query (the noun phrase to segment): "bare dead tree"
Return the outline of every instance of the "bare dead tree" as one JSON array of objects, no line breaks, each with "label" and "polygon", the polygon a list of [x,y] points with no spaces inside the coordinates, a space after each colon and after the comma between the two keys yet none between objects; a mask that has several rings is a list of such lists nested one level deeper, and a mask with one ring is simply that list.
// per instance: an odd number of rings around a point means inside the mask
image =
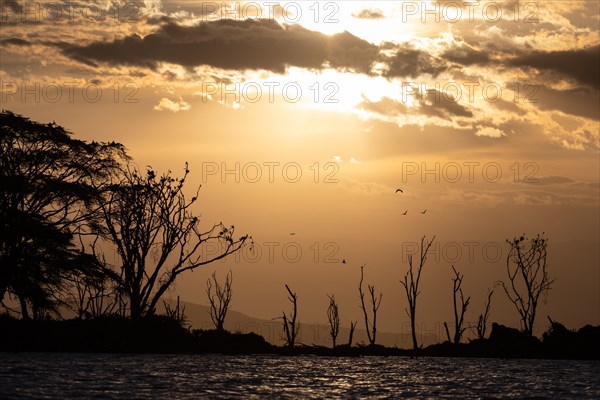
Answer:
[{"label": "bare dead tree", "polygon": [[332,339],[333,347],[334,349],[336,346],[336,342],[340,327],[340,322],[338,306],[335,299],[334,295],[328,296],[330,302],[327,311],[328,320],[330,325],[330,335]]},{"label": "bare dead tree", "polygon": [[[159,177],[150,167],[144,174],[135,169],[127,168],[119,182],[97,190],[104,195],[100,202],[101,206],[103,235],[116,249],[120,264],[120,273],[116,277],[116,281],[127,297],[127,302],[132,319],[153,314],[160,299],[181,274],[224,258],[240,249],[249,236],[235,238],[233,226],[225,227],[221,222],[204,231],[199,229],[199,219],[189,211],[197,199],[198,193],[188,201],[182,190],[189,172],[186,164],[185,175],[179,179],[171,177],[169,172]],[[206,244],[218,244],[219,252],[215,253],[204,252]]]},{"label": "bare dead tree", "polygon": [[354,332],[357,325],[358,321],[351,321],[350,324],[349,334],[348,345],[350,348],[352,345]]},{"label": "bare dead tree", "polygon": [[125,316],[126,304],[122,293],[119,288],[105,281],[100,285],[91,287],[90,294],[90,306],[89,310],[91,318],[97,318],[103,316],[116,315]]},{"label": "bare dead tree", "polygon": [[209,312],[216,329],[220,331],[224,331],[224,324],[232,296],[232,273],[230,270],[226,277],[225,282],[222,286],[218,281],[216,276],[216,272],[211,273],[212,278],[207,279],[207,294],[210,304],[210,310]]},{"label": "bare dead tree", "polygon": [[444,326],[447,337],[447,341],[450,342],[452,341],[449,330],[447,323],[448,322],[444,322]]},{"label": "bare dead tree", "polygon": [[412,254],[408,254],[409,269],[404,276],[404,280],[400,281],[404,288],[409,304],[409,308],[405,310],[411,321],[411,330],[414,350],[418,349],[418,346],[416,332],[416,312],[417,298],[420,293],[419,288],[420,279],[422,271],[427,259],[427,254],[435,238],[435,235],[428,243],[424,235],[421,240],[419,265],[415,272],[413,265],[413,259]]},{"label": "bare dead tree", "polygon": [[488,323],[487,323],[491,306],[491,300],[494,290],[488,290],[487,300],[484,307],[484,312],[479,315],[477,324],[476,329],[476,334],[478,339],[484,339],[486,332]]},{"label": "bare dead tree", "polygon": [[173,307],[165,301],[163,301],[163,305],[165,310],[165,315],[170,318],[177,322],[179,326],[183,327],[187,326],[188,322],[187,316],[185,314],[185,306],[180,307],[180,298],[178,295],[175,307]]},{"label": "bare dead tree", "polygon": [[548,241],[543,234],[529,240],[524,235],[506,242],[511,246],[506,262],[508,277],[508,283],[501,281],[497,282],[504,290],[507,296],[518,312],[520,318],[521,330],[528,335],[533,335],[533,331],[537,308],[540,297],[548,293],[554,280],[550,278],[548,271],[547,256],[547,245]]},{"label": "bare dead tree", "polygon": [[98,278],[91,276],[78,274],[65,279],[69,283],[58,295],[57,300],[67,309],[73,311],[78,319],[95,318],[117,314],[124,315],[124,312],[120,312],[124,306],[124,301],[118,287],[110,280],[106,278]]},{"label": "bare dead tree", "polygon": [[291,291],[291,290],[287,284],[285,286],[289,294],[288,298],[293,306],[293,310],[290,316],[288,317],[285,312],[282,312],[283,327],[286,338],[286,346],[290,348],[294,348],[298,332],[299,332],[299,324],[296,322],[297,318],[297,301],[298,297],[296,293]]},{"label": "bare dead tree", "polygon": [[57,301],[71,311],[74,312],[77,319],[83,319],[90,316],[91,291],[92,282],[89,281],[85,275],[74,274],[67,278],[68,282],[65,289],[57,293],[58,297]]},{"label": "bare dead tree", "polygon": [[[84,235],[78,232],[81,249],[81,254],[85,254],[84,260],[90,263],[89,267],[73,271],[64,278],[65,283],[60,290],[53,292],[53,296],[62,308],[74,312],[77,319],[92,318],[113,314],[117,306],[119,294],[112,278],[115,273],[110,270],[103,253],[97,251],[98,236],[88,245],[84,244]],[[85,255],[86,250],[90,252]]]},{"label": "bare dead tree", "polygon": [[[88,317],[95,318],[111,315],[119,315],[124,316],[125,302],[123,298],[123,292],[118,284],[118,275],[113,271],[106,258],[103,252],[98,250],[97,244],[101,238],[97,235],[90,234],[86,235],[79,231],[79,238],[82,254],[87,250],[98,264],[97,271],[93,274],[88,274],[83,277],[85,279],[78,279],[75,283],[79,307],[85,305],[84,310]],[[84,242],[84,237],[94,235],[93,241],[86,246]],[[81,311],[77,314],[81,315]]]},{"label": "bare dead tree", "polygon": [[464,325],[464,316],[470,302],[470,296],[465,300],[462,289],[462,282],[465,275],[458,272],[452,264],[452,269],[454,273],[454,277],[452,278],[453,284],[453,304],[455,328],[454,337],[454,343],[460,343],[463,333],[467,329]]},{"label": "bare dead tree", "polygon": [[375,287],[372,285],[366,285],[369,293],[371,306],[372,322],[370,322],[366,304],[365,303],[365,294],[363,291],[364,269],[365,265],[361,265],[361,277],[359,285],[359,291],[364,318],[367,335],[369,342],[371,346],[375,345],[377,329],[376,327],[377,319],[377,312],[380,306],[382,298],[382,294],[380,291],[379,296],[375,296]]}]

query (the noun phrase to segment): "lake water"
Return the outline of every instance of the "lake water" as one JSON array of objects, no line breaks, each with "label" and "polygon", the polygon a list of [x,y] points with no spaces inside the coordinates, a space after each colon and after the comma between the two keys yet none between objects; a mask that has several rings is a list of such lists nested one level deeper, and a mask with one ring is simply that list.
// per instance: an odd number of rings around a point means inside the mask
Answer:
[{"label": "lake water", "polygon": [[58,398],[62,399],[83,398],[133,399],[140,398],[177,399],[242,397],[247,398],[282,398],[299,399],[322,398],[399,398],[405,397],[454,398],[600,398],[600,361],[471,359],[457,358],[435,358],[369,357],[353,358],[254,356],[188,355],[121,355],[99,354],[0,353],[0,398]]}]

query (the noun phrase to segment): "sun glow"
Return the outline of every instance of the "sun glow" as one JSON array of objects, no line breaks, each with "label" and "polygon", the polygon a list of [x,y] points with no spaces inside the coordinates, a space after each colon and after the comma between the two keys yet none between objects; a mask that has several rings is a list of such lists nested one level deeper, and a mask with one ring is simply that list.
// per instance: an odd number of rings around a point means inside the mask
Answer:
[{"label": "sun glow", "polygon": [[[279,23],[292,24],[298,24],[310,30],[330,35],[346,31],[370,42],[376,44],[392,40],[398,42],[408,41],[427,30],[431,31],[432,27],[421,23],[418,19],[407,20],[402,23],[398,23],[397,17],[402,14],[402,1],[379,1],[361,2],[353,1],[331,2],[303,2],[285,1],[280,3],[283,10],[281,15],[278,19]],[[440,27],[433,27],[437,31]]]}]

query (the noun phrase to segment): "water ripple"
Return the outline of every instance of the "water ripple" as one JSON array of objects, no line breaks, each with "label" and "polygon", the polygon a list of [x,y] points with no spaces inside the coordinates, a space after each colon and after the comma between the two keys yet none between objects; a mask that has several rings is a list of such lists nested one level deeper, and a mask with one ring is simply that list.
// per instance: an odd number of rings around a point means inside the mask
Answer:
[{"label": "water ripple", "polygon": [[0,398],[19,399],[145,399],[149,398],[172,399],[193,399],[200,398],[223,399],[238,397],[250,398],[329,399],[370,398],[376,399],[399,398],[525,398],[534,399],[569,398],[600,399],[600,361],[544,360],[514,360],[486,359],[381,357],[335,358],[307,356],[292,357],[270,356],[162,355],[62,354],[27,353],[15,354],[0,353]]}]

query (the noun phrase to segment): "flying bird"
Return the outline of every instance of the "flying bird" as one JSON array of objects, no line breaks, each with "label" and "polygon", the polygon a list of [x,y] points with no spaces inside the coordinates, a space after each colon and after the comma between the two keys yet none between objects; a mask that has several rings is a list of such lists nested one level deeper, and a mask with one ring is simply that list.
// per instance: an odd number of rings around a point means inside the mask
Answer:
[{"label": "flying bird", "polygon": [[290,236],[292,236],[296,234],[295,232],[291,233],[290,232]]},{"label": "flying bird", "polygon": [[427,211],[427,209],[425,209],[425,210],[421,212],[421,214],[425,214]]},{"label": "flying bird", "polygon": [[407,210],[401,215],[407,215],[408,210]]},{"label": "flying bird", "polygon": [[403,193],[403,190],[399,188],[397,189],[396,189],[395,193],[396,193],[400,192]]},{"label": "flying bird", "polygon": [[342,264],[346,264],[346,260],[344,258],[342,261]]}]

